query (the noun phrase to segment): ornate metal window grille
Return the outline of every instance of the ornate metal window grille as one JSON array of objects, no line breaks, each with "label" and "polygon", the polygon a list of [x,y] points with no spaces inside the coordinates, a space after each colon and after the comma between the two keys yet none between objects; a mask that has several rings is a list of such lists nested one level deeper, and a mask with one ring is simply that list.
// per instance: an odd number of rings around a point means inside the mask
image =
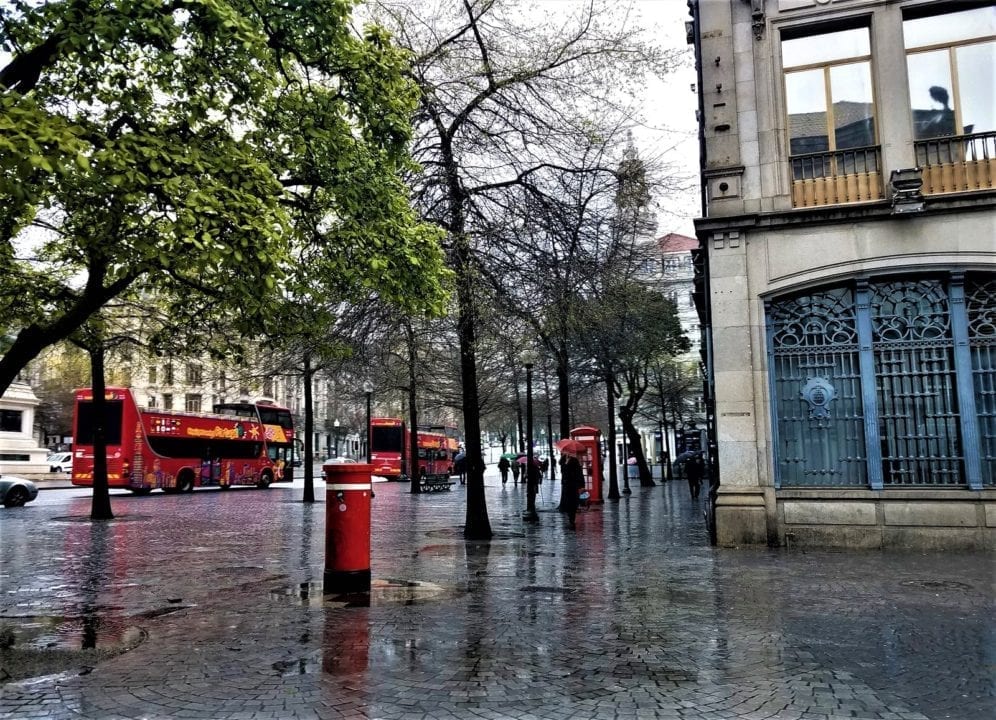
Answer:
[{"label": "ornate metal window grille", "polygon": [[890,280],[824,289],[804,296],[771,299],[766,304],[776,486],[870,486],[874,489],[917,486],[979,488],[996,484],[996,276],[989,274],[968,277],[953,273],[949,279]]},{"label": "ornate metal window grille", "polygon": [[861,486],[867,484],[864,444],[864,415],[860,384],[859,351],[853,292],[847,288],[834,288],[820,293],[771,304],[769,310],[770,348],[775,426],[777,481],[779,485],[806,486]]},{"label": "ornate metal window grille", "polygon": [[966,286],[966,309],[968,321],[968,340],[971,356],[973,384],[978,422],[982,485],[996,485],[996,278],[971,278]]},{"label": "ornate metal window grille", "polygon": [[961,485],[963,458],[959,433],[959,417],[948,296],[940,282],[931,279],[912,282],[901,281],[872,285],[871,311],[883,484],[887,486],[904,485]]}]

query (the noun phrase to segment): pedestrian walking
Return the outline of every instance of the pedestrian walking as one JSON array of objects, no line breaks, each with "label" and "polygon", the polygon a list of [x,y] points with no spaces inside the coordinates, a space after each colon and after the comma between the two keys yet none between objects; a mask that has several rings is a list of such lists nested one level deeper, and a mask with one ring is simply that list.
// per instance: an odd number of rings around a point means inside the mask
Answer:
[{"label": "pedestrian walking", "polygon": [[685,472],[692,500],[697,499],[700,493],[702,480],[704,472],[704,464],[700,454],[697,454],[687,460],[685,464]]},{"label": "pedestrian walking", "polygon": [[563,510],[568,516],[570,529],[575,529],[576,514],[579,502],[579,492],[584,488],[584,481],[583,472],[578,458],[574,456],[569,456],[563,466],[562,479],[564,486],[564,505]]},{"label": "pedestrian walking", "polygon": [[507,484],[508,476],[511,465],[507,457],[501,457],[498,463],[498,468],[500,472],[502,485]]},{"label": "pedestrian walking", "polygon": [[514,484],[517,485],[519,480],[520,466],[518,462],[513,462],[511,467],[513,478]]}]

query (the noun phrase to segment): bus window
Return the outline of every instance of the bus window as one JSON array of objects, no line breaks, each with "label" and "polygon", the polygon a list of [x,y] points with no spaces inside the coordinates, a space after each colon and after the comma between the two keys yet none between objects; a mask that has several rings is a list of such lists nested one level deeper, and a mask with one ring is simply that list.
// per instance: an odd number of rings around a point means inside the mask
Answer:
[{"label": "bus window", "polygon": [[[119,400],[108,400],[104,402],[106,407],[105,424],[105,440],[107,445],[121,445],[123,402]],[[77,428],[74,443],[78,445],[92,445],[94,441],[94,405],[92,401],[78,403],[78,413]]]}]

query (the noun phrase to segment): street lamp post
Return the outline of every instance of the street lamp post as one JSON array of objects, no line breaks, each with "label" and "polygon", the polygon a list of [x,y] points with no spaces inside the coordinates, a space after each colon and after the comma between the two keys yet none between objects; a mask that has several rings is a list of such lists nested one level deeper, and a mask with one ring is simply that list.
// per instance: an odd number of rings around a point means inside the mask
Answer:
[{"label": "street lamp post", "polygon": [[363,390],[366,396],[366,462],[371,464],[371,435],[370,431],[371,409],[371,398],[373,390],[373,383],[369,380],[365,380],[363,386]]},{"label": "street lamp post", "polygon": [[624,488],[621,493],[624,495],[631,495],[632,493],[629,483],[629,456],[627,440],[625,432],[625,426],[622,430],[623,438],[623,468]]},{"label": "street lamp post", "polygon": [[339,444],[340,422],[338,419],[335,419],[333,424],[334,432],[334,457],[339,458]]},{"label": "street lamp post", "polygon": [[528,522],[537,522],[539,518],[535,508],[537,490],[536,473],[533,468],[534,460],[533,431],[532,382],[532,374],[533,362],[527,360],[524,364],[526,371],[526,420],[527,460],[526,466],[527,496],[527,507],[522,519]]}]

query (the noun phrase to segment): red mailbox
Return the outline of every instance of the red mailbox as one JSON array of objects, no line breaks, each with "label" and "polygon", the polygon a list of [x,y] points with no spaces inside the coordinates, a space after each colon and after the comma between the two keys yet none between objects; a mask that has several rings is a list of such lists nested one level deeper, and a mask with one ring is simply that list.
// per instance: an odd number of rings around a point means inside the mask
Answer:
[{"label": "red mailbox", "polygon": [[323,594],[358,592],[369,592],[371,585],[370,557],[371,507],[372,488],[371,479],[372,464],[328,464],[323,467],[326,483],[326,497],[325,568],[323,582]]},{"label": "red mailbox", "polygon": [[587,453],[580,458],[585,481],[585,488],[589,495],[589,503],[603,502],[602,487],[601,431],[597,428],[590,426],[580,426],[570,430],[570,438],[583,444],[587,447]]}]

